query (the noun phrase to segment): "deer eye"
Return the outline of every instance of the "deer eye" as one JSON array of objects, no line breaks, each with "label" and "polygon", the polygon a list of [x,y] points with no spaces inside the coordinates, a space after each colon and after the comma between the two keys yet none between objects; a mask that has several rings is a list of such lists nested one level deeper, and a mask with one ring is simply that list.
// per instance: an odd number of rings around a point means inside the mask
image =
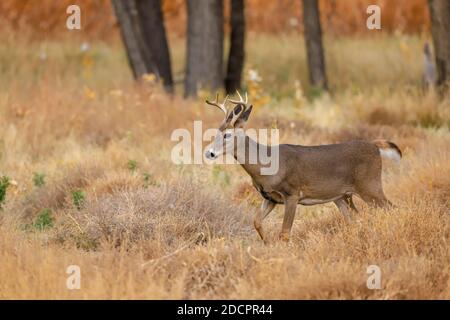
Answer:
[{"label": "deer eye", "polygon": [[225,133],[224,135],[224,139],[227,140],[231,138],[231,133]]}]

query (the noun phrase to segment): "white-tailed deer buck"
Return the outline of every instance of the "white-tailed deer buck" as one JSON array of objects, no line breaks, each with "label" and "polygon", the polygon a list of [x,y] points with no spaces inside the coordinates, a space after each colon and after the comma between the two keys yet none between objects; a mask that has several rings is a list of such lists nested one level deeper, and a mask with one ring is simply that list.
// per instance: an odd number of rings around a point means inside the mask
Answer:
[{"label": "white-tailed deer buck", "polygon": [[[272,211],[277,204],[285,204],[285,212],[280,239],[288,241],[296,210],[297,204],[312,205],[334,202],[346,219],[350,218],[350,210],[357,211],[352,199],[352,195],[357,195],[370,205],[385,206],[390,204],[383,192],[381,177],[382,165],[381,156],[397,160],[401,158],[402,154],[400,150],[394,143],[384,140],[378,140],[371,142],[356,140],[337,144],[313,146],[282,144],[277,146],[279,164],[277,173],[272,175],[261,175],[261,169],[264,165],[260,163],[248,163],[250,150],[258,150],[263,147],[270,151],[273,146],[263,146],[246,135],[242,129],[248,119],[253,107],[247,104],[247,94],[244,100],[238,92],[239,100],[228,100],[228,95],[223,103],[219,103],[217,94],[215,102],[206,100],[207,104],[217,107],[225,113],[225,117],[212,144],[207,147],[206,158],[213,159],[225,154],[231,154],[251,177],[254,186],[264,199],[260,210],[254,218],[254,226],[262,239],[266,241],[263,231],[262,224],[263,219]],[[231,110],[227,110],[226,106],[227,100],[236,106]]]}]

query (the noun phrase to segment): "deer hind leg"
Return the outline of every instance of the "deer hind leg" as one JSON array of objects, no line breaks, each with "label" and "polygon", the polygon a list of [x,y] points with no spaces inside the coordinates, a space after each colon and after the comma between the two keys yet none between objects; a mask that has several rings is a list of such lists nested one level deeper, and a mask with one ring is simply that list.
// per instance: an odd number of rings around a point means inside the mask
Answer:
[{"label": "deer hind leg", "polygon": [[361,196],[364,201],[368,204],[375,207],[385,208],[387,207],[391,207],[393,206],[391,202],[383,195],[384,196],[376,195],[370,195],[366,194],[364,195],[362,194]]},{"label": "deer hind leg", "polygon": [[376,188],[372,189],[367,189],[362,192],[358,193],[364,201],[368,204],[372,206],[379,207],[383,208],[393,206],[391,202],[385,197],[383,190],[380,182],[380,186]]},{"label": "deer hind leg", "polygon": [[270,200],[264,199],[261,208],[257,213],[255,216],[254,221],[254,226],[259,235],[264,242],[266,242],[265,236],[264,235],[262,226],[262,222],[273,209],[275,208],[276,204]]},{"label": "deer hind leg", "polygon": [[343,197],[334,201],[335,205],[337,206],[339,210],[347,221],[350,220],[351,216],[350,210],[351,208],[345,197]]}]

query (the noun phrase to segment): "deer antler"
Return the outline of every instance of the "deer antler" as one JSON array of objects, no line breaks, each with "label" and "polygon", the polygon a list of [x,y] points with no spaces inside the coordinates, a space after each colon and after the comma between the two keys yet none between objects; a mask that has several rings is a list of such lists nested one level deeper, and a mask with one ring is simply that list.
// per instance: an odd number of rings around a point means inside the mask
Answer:
[{"label": "deer antler", "polygon": [[245,92],[245,100],[243,99],[238,90],[236,90],[237,95],[239,96],[239,100],[234,100],[230,99],[229,101],[234,104],[240,104],[244,105],[245,109],[247,108],[248,98],[247,92]]},{"label": "deer antler", "polygon": [[232,117],[229,122],[233,127],[235,123],[244,112],[248,110],[248,104],[247,106],[248,100],[248,96],[246,91],[245,96],[245,101],[242,97],[238,90],[236,90],[237,95],[239,96],[239,100],[234,100],[230,99],[229,101],[232,103],[238,105],[233,109],[232,113]]},{"label": "deer antler", "polygon": [[206,100],[206,103],[210,105],[218,107],[221,110],[227,115],[227,110],[225,106],[228,99],[228,95],[227,95],[222,103],[219,103],[218,98],[219,100],[219,92],[218,94],[217,92],[215,101],[212,102],[208,100]]}]

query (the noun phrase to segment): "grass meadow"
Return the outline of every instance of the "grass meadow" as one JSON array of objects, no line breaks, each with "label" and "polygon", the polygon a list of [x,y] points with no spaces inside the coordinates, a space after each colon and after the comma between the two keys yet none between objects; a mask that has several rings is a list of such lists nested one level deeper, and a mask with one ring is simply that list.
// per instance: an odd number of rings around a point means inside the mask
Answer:
[{"label": "grass meadow", "polygon": [[[450,95],[440,98],[435,92],[424,90],[421,83],[423,37],[398,34],[378,37],[326,38],[325,45],[331,95],[316,92],[308,87],[303,38],[294,35],[278,37],[248,34],[244,87],[255,107],[248,126],[252,128],[279,128],[281,142],[309,145],[331,143],[354,139],[389,139],[398,144],[405,155],[399,164],[383,162],[383,179],[386,195],[398,207],[390,210],[374,209],[357,200],[360,211],[350,222],[345,222],[334,205],[298,206],[290,244],[276,241],[281,226],[283,207],[279,206],[263,223],[271,241],[265,246],[253,229],[252,219],[262,200],[252,187],[250,179],[238,165],[174,165],[169,158],[175,143],[169,138],[175,128],[193,129],[193,120],[203,120],[203,129],[218,127],[222,115],[202,101],[214,94],[202,91],[198,100],[183,100],[182,95],[184,40],[171,39],[174,74],[179,86],[174,97],[167,97],[152,77],[147,77],[139,84],[134,83],[120,43],[91,43],[87,51],[80,51],[81,41],[31,42],[17,35],[3,36],[0,48],[0,298],[34,299],[405,299],[450,299]],[[68,265],[79,265],[81,272],[81,289],[69,290],[66,286]],[[381,289],[371,290],[366,287],[368,265],[381,267]],[[248,75],[255,72],[259,74],[260,80]]]}]

